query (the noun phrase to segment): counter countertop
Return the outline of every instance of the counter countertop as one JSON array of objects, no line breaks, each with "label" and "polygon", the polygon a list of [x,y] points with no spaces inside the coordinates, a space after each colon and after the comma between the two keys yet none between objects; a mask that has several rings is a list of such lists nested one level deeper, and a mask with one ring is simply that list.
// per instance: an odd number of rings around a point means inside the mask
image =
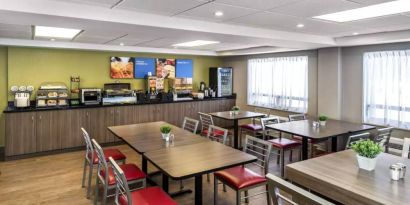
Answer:
[{"label": "counter countertop", "polygon": [[34,105],[31,106],[27,108],[16,108],[13,106],[8,106],[4,111],[4,113],[8,113],[29,112],[42,111],[63,110],[79,109],[92,108],[101,108],[106,107],[127,106],[144,105],[157,104],[176,103],[189,102],[210,101],[217,100],[232,99],[236,99],[236,98],[237,97],[235,95],[224,97],[206,98],[202,99],[184,100],[178,101],[163,102],[159,101],[147,102],[139,102],[132,104],[127,104],[105,105],[80,105],[74,106],[58,107],[54,107],[38,108]]}]

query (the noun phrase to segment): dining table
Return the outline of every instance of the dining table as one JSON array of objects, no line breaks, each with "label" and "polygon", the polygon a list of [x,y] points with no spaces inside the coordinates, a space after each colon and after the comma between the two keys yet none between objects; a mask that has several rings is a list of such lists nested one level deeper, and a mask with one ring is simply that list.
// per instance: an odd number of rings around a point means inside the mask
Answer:
[{"label": "dining table", "polygon": [[405,175],[405,178],[397,181],[391,179],[390,174],[390,165],[397,163],[402,163],[409,167],[410,163],[409,159],[382,152],[377,158],[376,170],[370,171],[363,170],[358,168],[356,153],[352,150],[346,150],[307,160],[294,163],[287,165],[285,175],[287,179],[312,191],[343,204],[368,205],[382,205],[380,204],[402,205],[410,203],[410,174]]},{"label": "dining table", "polygon": [[239,144],[239,136],[240,138],[239,134],[239,120],[240,120],[265,117],[266,115],[267,114],[248,111],[238,111],[238,114],[233,111],[225,111],[221,112],[217,112],[211,113],[208,114],[214,117],[230,121],[233,121],[234,125],[233,143],[233,147],[236,149],[240,149],[241,147]]},{"label": "dining table", "polygon": [[285,133],[290,134],[294,136],[298,136],[302,137],[302,160],[308,159],[308,145],[309,139],[316,140],[322,140],[331,139],[331,148],[332,152],[338,151],[338,137],[342,136],[346,138],[350,135],[356,133],[363,132],[375,129],[375,126],[349,122],[338,120],[327,120],[326,125],[317,127],[313,126],[314,120],[310,119],[305,120],[293,121],[267,125],[266,128],[275,130],[281,133]]},{"label": "dining table", "polygon": [[182,146],[172,146],[168,149],[161,149],[147,152],[142,156],[146,159],[162,172],[162,186],[164,191],[168,192],[169,186],[168,182],[170,178],[174,180],[181,180],[194,177],[195,187],[195,205],[203,205],[202,192],[202,180],[204,174],[208,174],[217,171],[237,166],[243,165],[257,161],[257,157],[214,141],[208,141],[203,143],[198,143]]}]

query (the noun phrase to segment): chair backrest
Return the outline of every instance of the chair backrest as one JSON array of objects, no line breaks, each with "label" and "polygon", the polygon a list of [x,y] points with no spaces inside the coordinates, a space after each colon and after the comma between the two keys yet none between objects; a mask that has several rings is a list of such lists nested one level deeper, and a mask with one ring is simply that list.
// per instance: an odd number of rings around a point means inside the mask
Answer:
[{"label": "chair backrest", "polygon": [[304,114],[293,114],[295,115],[289,115],[289,117],[288,115],[289,121],[293,121],[306,120],[306,115]]},{"label": "chair backrest", "polygon": [[199,121],[191,118],[185,117],[183,122],[182,129],[189,131],[195,134],[196,134],[199,123]]},{"label": "chair backrest", "polygon": [[198,113],[200,117],[201,127],[201,134],[204,130],[208,130],[209,126],[210,125],[214,125],[213,119],[211,115],[205,113],[199,112]]},{"label": "chair backrest", "polygon": [[388,127],[386,128],[382,128],[377,130],[377,134],[374,139],[374,141],[380,145],[385,147],[385,151],[387,154],[388,150],[389,146],[388,147],[390,140],[393,129],[393,127]]},{"label": "chair backrest", "polygon": [[402,152],[402,157],[405,158],[409,158],[410,160],[410,138],[404,138],[404,140]]},{"label": "chair backrest", "polygon": [[223,128],[212,125],[210,125],[208,129],[208,131],[207,136],[210,140],[219,142],[225,145],[226,145],[228,133],[228,130]]},{"label": "chair backrest", "polygon": [[264,118],[261,118],[261,123],[263,131],[263,139],[266,140],[266,136],[270,136],[270,132],[274,132],[276,133],[277,131],[266,129],[266,125],[275,124],[280,123],[280,121],[279,117],[268,117]]},{"label": "chair backrest", "polygon": [[133,204],[131,194],[125,175],[123,171],[118,165],[112,157],[109,157],[109,160],[112,166],[112,171],[113,169],[116,184],[115,201],[116,205],[120,205],[119,201],[119,197],[124,197],[127,199],[128,205],[132,205]]},{"label": "chair backrest", "polygon": [[349,136],[348,140],[347,141],[345,149],[350,149],[351,144],[360,140],[366,140],[370,138],[370,133],[366,132],[367,133],[362,133]]},{"label": "chair backrest", "polygon": [[320,205],[330,205],[334,204],[330,202],[305,190],[278,177],[271,174],[267,174],[266,176],[268,180],[268,190],[274,205],[279,205],[288,204],[295,205],[299,204]]},{"label": "chair backrest", "polygon": [[[95,139],[93,139],[91,140],[94,147],[94,149],[98,159],[97,176],[98,177],[99,177],[102,182],[103,180],[105,184],[108,184],[108,181],[109,177],[107,176],[109,172],[108,171],[109,169],[108,164],[105,157],[103,150],[99,144],[97,143]],[[105,176],[102,176],[102,172],[100,171],[104,171]]]},{"label": "chair backrest", "polygon": [[256,162],[254,164],[260,167],[264,170],[264,174],[268,173],[270,157],[271,154],[272,144],[267,141],[253,137],[246,134],[245,145],[242,150],[246,153],[256,156],[258,158]]},{"label": "chair backrest", "polygon": [[85,156],[90,162],[94,157],[94,149],[92,144],[91,139],[87,131],[82,127],[81,126],[81,130],[85,143],[86,147],[86,151]]},{"label": "chair backrest", "polygon": [[270,114],[271,112],[271,110],[267,108],[255,107],[254,111],[257,113],[261,113],[266,114],[267,118]]}]

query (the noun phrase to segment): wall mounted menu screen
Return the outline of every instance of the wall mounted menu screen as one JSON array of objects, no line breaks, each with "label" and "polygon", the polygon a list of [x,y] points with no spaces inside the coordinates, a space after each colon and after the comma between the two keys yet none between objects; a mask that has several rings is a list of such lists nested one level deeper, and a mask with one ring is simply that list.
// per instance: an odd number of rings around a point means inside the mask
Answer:
[{"label": "wall mounted menu screen", "polygon": [[148,74],[150,71],[153,76],[155,75],[155,59],[153,58],[135,58],[135,65],[134,70],[135,78],[145,78]]},{"label": "wall mounted menu screen", "polygon": [[176,78],[192,78],[193,76],[193,60],[191,59],[177,59],[176,62]]},{"label": "wall mounted menu screen", "polygon": [[171,59],[159,58],[157,59],[156,72],[157,70],[156,75],[159,78],[175,78],[175,59]]},{"label": "wall mounted menu screen", "polygon": [[134,74],[133,75],[134,69],[134,58],[128,57],[111,57],[110,62],[111,62],[110,67],[110,74],[111,78],[118,79],[126,79],[133,78]]}]

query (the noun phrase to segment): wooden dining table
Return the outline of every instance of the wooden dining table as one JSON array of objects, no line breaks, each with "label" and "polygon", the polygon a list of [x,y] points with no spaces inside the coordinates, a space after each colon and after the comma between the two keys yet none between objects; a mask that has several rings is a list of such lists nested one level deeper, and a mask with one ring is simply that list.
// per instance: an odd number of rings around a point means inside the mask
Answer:
[{"label": "wooden dining table", "polygon": [[269,129],[277,130],[282,133],[287,133],[296,136],[302,137],[302,160],[308,159],[308,139],[319,140],[325,140],[331,138],[332,140],[332,152],[338,151],[337,146],[337,141],[339,136],[343,136],[347,137],[354,133],[362,132],[370,130],[375,129],[375,126],[360,124],[337,120],[328,120],[325,126],[313,127],[313,120],[309,119],[308,120],[304,120],[285,122],[276,124],[272,124],[265,126]]},{"label": "wooden dining table", "polygon": [[235,149],[240,149],[239,141],[239,120],[249,119],[254,118],[258,118],[266,116],[266,114],[253,112],[247,111],[239,111],[239,113],[237,114],[233,114],[232,111],[222,111],[224,112],[219,112],[209,113],[211,116],[222,119],[235,122],[234,123],[234,126],[233,145]]},{"label": "wooden dining table", "polygon": [[145,158],[160,170],[163,174],[163,187],[164,191],[168,192],[168,182],[169,178],[176,180],[180,180],[193,177],[195,178],[195,205],[199,205],[203,204],[202,193],[202,175],[225,169],[254,162],[258,159],[256,157],[214,141],[208,141],[208,142],[192,144],[191,145],[170,147],[169,149],[161,149],[147,152],[142,156]]},{"label": "wooden dining table", "polygon": [[410,203],[410,174],[407,173],[404,180],[394,181],[390,179],[390,165],[399,162],[405,164],[408,168],[410,165],[410,160],[408,159],[385,153],[381,153],[378,158],[376,167],[374,171],[368,171],[359,169],[357,164],[356,155],[352,150],[347,150],[316,158],[287,165],[285,175],[287,179],[306,188],[344,204],[367,205],[391,204],[392,205],[402,205]]}]

